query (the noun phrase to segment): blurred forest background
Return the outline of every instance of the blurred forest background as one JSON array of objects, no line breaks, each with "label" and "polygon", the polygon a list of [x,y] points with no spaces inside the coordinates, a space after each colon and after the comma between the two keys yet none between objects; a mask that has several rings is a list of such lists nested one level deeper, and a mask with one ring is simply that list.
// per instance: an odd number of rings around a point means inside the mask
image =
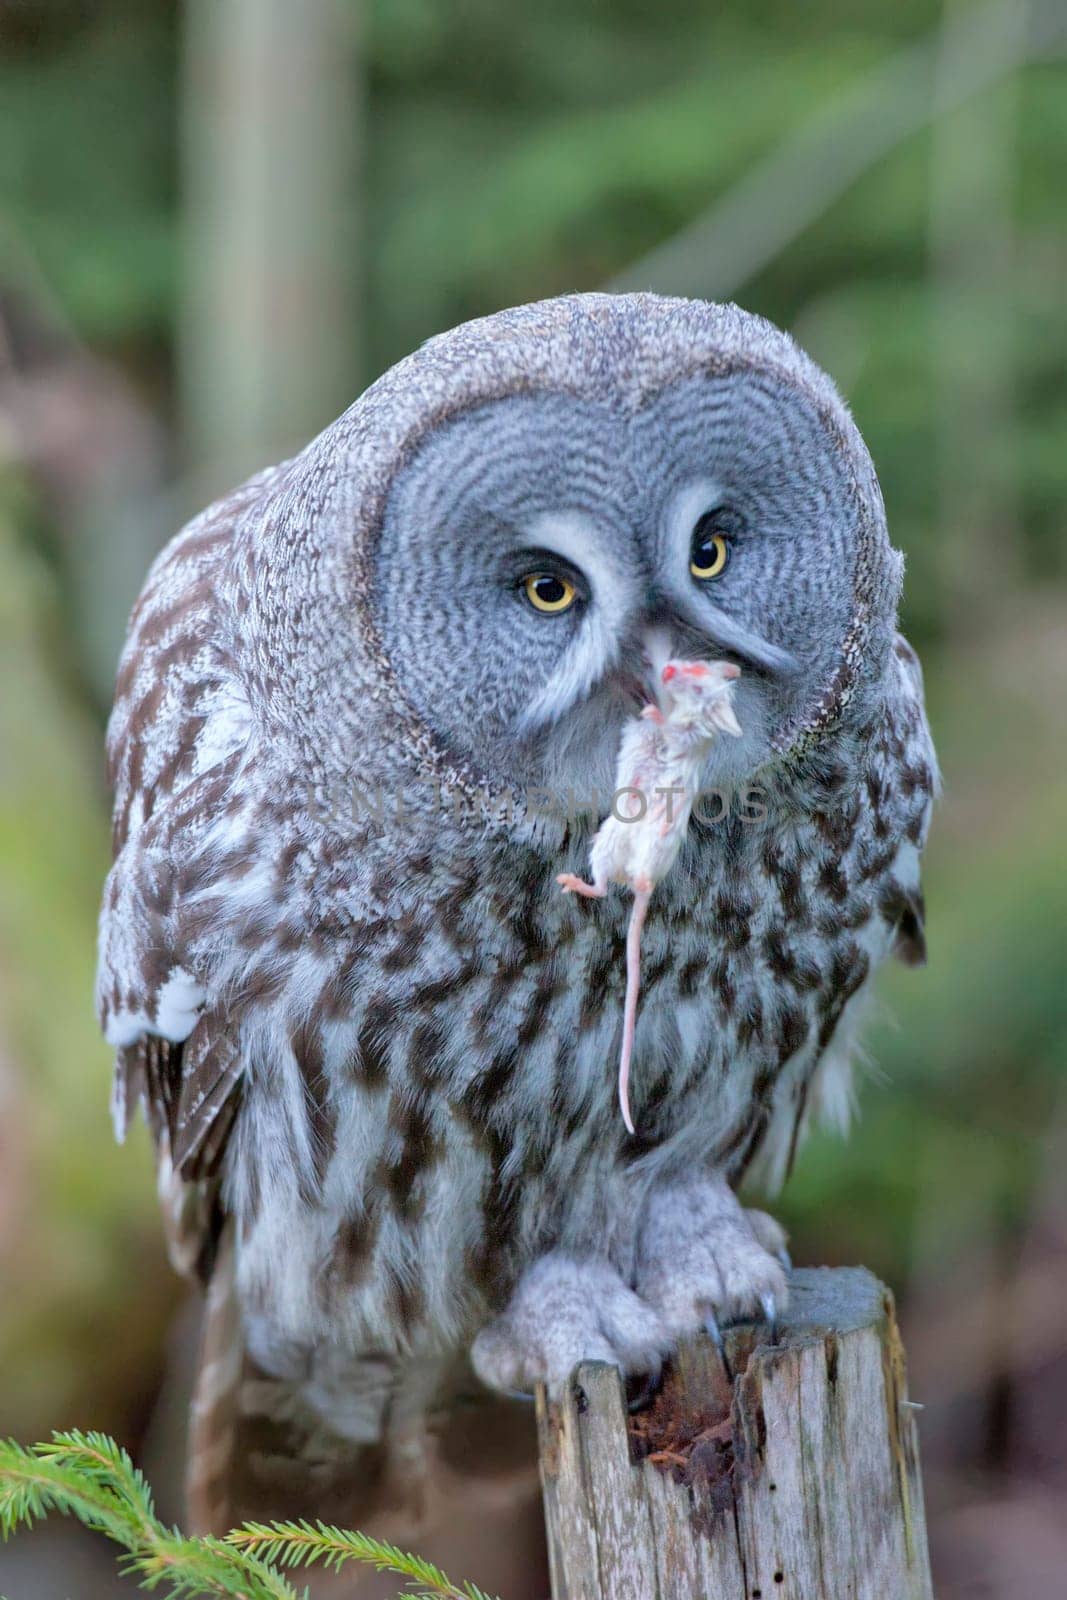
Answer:
[{"label": "blurred forest background", "polygon": [[[110,1066],[91,1003],[97,897],[109,857],[101,737],[125,616],[155,549],[210,495],[306,441],[384,367],[444,326],[525,299],[608,284],[736,299],[792,330],[843,387],[876,459],[894,538],[909,558],[904,626],[923,655],[946,786],[927,865],[931,965],[887,977],[855,1136],[812,1140],[781,1205],[799,1262],[864,1262],[894,1286],[903,1311],[922,1434],[936,1579],[941,1597],[1062,1595],[1067,1562],[1067,970],[1067,624],[1067,318],[1067,0],[748,1],[590,0],[0,0],[0,1431],[33,1441],[59,1425],[110,1429],[147,1463],[173,1516],[175,1443],[195,1314],[164,1262],[145,1133],[115,1149],[107,1113]],[[13,1598],[116,1593],[108,1551],[60,1524],[0,1553],[0,1586]]]}]

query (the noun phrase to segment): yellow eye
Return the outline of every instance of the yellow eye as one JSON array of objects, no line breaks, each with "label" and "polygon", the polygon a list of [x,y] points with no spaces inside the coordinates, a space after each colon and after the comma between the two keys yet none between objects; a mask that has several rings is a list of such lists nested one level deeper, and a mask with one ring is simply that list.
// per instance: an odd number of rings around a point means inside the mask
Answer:
[{"label": "yellow eye", "polygon": [[730,555],[730,544],[722,534],[702,534],[698,532],[694,537],[691,549],[690,572],[696,579],[707,580],[720,576],[727,566]]},{"label": "yellow eye", "polygon": [[576,597],[575,587],[569,581],[554,574],[535,572],[522,580],[522,589],[531,605],[540,612],[551,614],[563,612],[570,608]]}]

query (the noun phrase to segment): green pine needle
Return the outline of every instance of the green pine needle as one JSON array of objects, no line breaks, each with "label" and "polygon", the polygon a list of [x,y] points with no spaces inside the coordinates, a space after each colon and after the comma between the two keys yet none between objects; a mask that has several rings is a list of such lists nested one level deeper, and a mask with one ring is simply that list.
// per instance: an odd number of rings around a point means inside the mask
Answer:
[{"label": "green pine needle", "polygon": [[247,1523],[227,1535],[227,1542],[243,1551],[254,1552],[264,1559],[284,1568],[294,1568],[320,1562],[333,1571],[352,1559],[404,1577],[409,1583],[421,1585],[420,1594],[435,1600],[492,1600],[485,1592],[469,1582],[457,1586],[432,1563],[362,1533],[345,1530],[319,1522],[313,1523],[303,1520],[294,1522]]},{"label": "green pine needle", "polygon": [[55,1512],[74,1518],[121,1546],[121,1570],[136,1577],[144,1590],[161,1591],[172,1600],[225,1596],[238,1600],[301,1600],[281,1570],[321,1564],[334,1572],[351,1560],[404,1578],[406,1600],[492,1600],[469,1581],[456,1585],[432,1563],[369,1536],[320,1523],[298,1522],[247,1523],[221,1539],[188,1537],[158,1520],[150,1487],[124,1450],[102,1433],[71,1431],[54,1434],[51,1441],[28,1448],[0,1439],[0,1539]]}]

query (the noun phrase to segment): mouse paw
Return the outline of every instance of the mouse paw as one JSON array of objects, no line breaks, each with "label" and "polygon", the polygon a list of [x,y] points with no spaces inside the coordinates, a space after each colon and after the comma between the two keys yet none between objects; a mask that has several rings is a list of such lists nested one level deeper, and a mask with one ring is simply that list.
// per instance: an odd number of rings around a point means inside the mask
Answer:
[{"label": "mouse paw", "polygon": [[559,873],[556,879],[557,884],[561,887],[564,893],[575,893],[582,897],[593,898],[602,898],[606,892],[606,886],[598,883],[588,883],[572,873]]},{"label": "mouse paw", "polygon": [[580,1361],[595,1360],[613,1363],[625,1374],[658,1373],[671,1341],[658,1314],[638,1297],[606,1261],[576,1259],[554,1252],[538,1261],[524,1273],[506,1310],[483,1329],[474,1341],[471,1356],[475,1371],[490,1387],[507,1392],[530,1392],[538,1381],[544,1382],[553,1396],[558,1394]]},{"label": "mouse paw", "polygon": [[636,1288],[641,1297],[659,1313],[674,1341],[703,1327],[714,1333],[719,1324],[754,1318],[774,1322],[787,1301],[785,1233],[765,1212],[746,1212],[723,1180],[699,1179],[654,1190],[641,1232]]}]

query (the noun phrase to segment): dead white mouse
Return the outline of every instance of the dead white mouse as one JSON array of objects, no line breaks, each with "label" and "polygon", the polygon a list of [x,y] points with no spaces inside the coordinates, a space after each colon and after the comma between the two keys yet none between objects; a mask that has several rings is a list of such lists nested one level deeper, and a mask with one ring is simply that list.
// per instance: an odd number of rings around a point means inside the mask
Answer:
[{"label": "dead white mouse", "polygon": [[626,943],[627,974],[623,1036],[619,1068],[619,1099],[625,1125],[631,1134],[635,1131],[629,1104],[629,1080],[640,980],[640,940],[649,902],[655,886],[673,866],[684,839],[706,757],[719,732],[738,735],[742,732],[732,707],[732,692],[741,669],[729,662],[669,660],[662,670],[664,708],[650,704],[624,727],[617,766],[615,807],[596,834],[590,850],[591,884],[568,872],[556,878],[563,890],[589,897],[603,897],[610,883],[627,884],[635,894]]}]

